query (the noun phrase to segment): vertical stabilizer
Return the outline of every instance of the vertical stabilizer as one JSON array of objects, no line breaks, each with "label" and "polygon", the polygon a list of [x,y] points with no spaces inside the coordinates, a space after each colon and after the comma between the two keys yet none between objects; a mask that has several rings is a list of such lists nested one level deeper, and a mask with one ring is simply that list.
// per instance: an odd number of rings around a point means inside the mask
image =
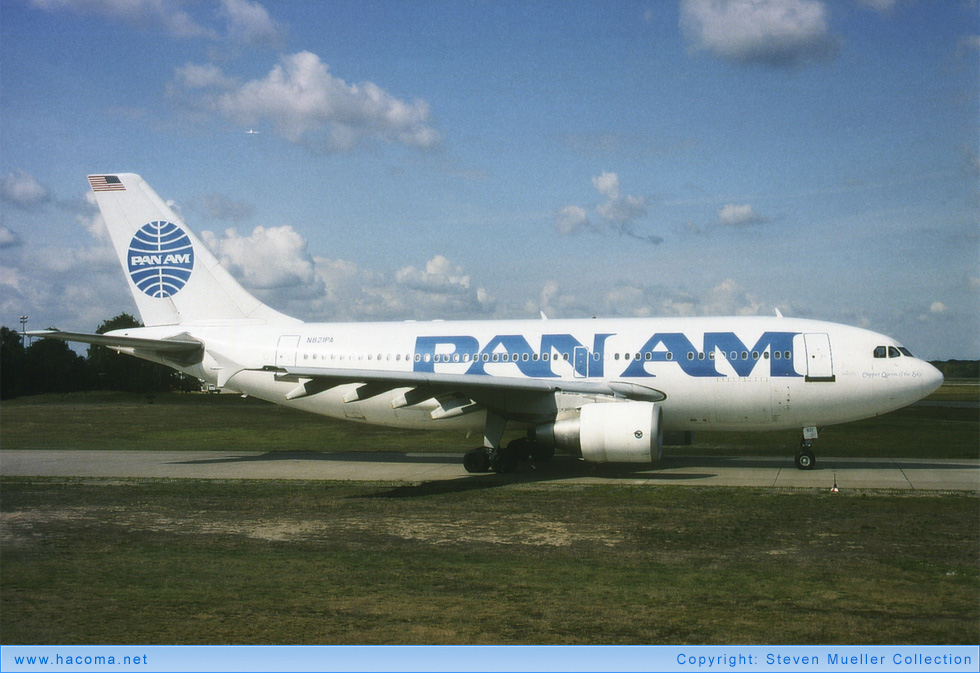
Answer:
[{"label": "vertical stabilizer", "polygon": [[176,214],[137,174],[116,173],[88,177],[142,320],[146,326],[153,326],[201,322],[248,320],[267,322],[296,321],[268,307],[243,289]]}]

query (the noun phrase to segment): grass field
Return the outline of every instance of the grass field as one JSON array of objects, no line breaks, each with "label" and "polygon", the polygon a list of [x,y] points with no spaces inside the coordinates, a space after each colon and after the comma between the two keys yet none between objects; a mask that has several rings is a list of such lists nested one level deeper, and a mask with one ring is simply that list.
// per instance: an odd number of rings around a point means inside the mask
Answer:
[{"label": "grass field", "polygon": [[4,644],[77,643],[312,643],[632,643],[665,644],[729,643],[972,644],[980,640],[979,500],[971,495],[846,494],[720,488],[567,486],[515,483],[486,489],[449,483],[424,485],[194,481],[95,481],[4,479],[0,499],[3,521],[0,630]]},{"label": "grass field", "polygon": [[[250,481],[3,479],[0,485],[0,639],[5,644],[335,643],[842,644],[974,644],[980,640],[980,498],[973,494],[802,491],[738,488],[585,486],[502,479],[421,484]],[[20,399],[2,403],[0,445],[5,449],[37,448],[291,450],[463,450],[474,443],[458,433],[408,432],[343,423],[233,396],[165,395],[153,400],[109,393]],[[816,444],[817,456],[977,457],[980,420],[976,408],[915,406],[883,417],[827,429]],[[669,447],[667,453],[785,455],[795,452],[796,433],[704,433],[691,447]],[[975,402],[978,386],[941,388],[939,400]]]}]

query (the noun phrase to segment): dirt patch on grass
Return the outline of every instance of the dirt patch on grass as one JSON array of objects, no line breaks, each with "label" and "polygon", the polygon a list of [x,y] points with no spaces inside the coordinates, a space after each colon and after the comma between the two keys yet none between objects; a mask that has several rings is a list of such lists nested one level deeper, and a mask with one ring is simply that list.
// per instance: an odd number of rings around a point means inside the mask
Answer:
[{"label": "dirt patch on grass", "polygon": [[481,544],[542,547],[567,547],[577,543],[595,544],[610,547],[623,543],[625,537],[619,532],[601,527],[551,520],[542,515],[530,513],[498,517],[467,517],[451,520],[444,517],[420,516],[405,518],[366,520],[360,517],[306,518],[288,517],[257,518],[216,516],[213,512],[185,516],[156,509],[136,511],[119,506],[107,507],[88,506],[5,512],[0,513],[0,540],[4,544],[23,546],[38,538],[38,525],[45,525],[45,535],[51,535],[51,524],[66,524],[72,527],[101,526],[109,525],[132,531],[164,533],[180,535],[227,535],[274,542],[307,541],[385,536],[437,545]]}]

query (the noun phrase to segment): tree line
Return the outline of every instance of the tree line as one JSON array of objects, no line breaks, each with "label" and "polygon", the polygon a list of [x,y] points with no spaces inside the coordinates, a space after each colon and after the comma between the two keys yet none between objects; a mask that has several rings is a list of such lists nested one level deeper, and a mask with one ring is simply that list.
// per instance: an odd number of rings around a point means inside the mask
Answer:
[{"label": "tree line", "polygon": [[[86,357],[79,355],[64,341],[40,338],[25,346],[21,333],[3,326],[0,330],[0,399],[9,399],[21,396],[48,393],[63,393],[94,390],[110,390],[140,393],[152,393],[176,390],[199,390],[199,381],[164,366],[117,353],[106,347],[94,345],[89,346]],[[122,313],[103,322],[96,331],[99,335],[112,330],[143,326],[133,315]]]}]

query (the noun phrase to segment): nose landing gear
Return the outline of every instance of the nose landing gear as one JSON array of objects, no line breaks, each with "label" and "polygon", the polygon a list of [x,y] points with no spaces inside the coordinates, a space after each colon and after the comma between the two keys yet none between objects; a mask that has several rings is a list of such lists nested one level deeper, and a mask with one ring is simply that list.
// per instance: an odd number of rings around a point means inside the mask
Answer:
[{"label": "nose landing gear", "polygon": [[800,450],[795,457],[795,464],[798,469],[803,470],[811,470],[815,468],[815,456],[812,450],[812,440],[817,438],[818,434],[816,427],[807,427],[803,429],[803,435],[800,444]]}]

